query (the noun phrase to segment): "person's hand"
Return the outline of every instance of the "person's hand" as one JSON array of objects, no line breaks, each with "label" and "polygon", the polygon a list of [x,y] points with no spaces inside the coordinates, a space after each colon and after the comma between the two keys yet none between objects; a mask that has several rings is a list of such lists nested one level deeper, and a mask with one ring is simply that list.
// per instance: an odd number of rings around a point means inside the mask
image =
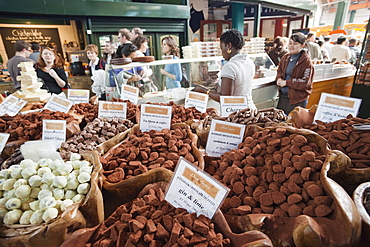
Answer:
[{"label": "person's hand", "polygon": [[160,73],[164,75],[168,74],[167,73],[167,71],[163,69],[160,69]]},{"label": "person's hand", "polygon": [[142,78],[138,75],[133,75],[132,77],[128,79],[128,82],[135,81],[135,82],[140,80]]},{"label": "person's hand", "polygon": [[195,87],[193,91],[203,93],[207,93],[208,89],[203,86],[198,84],[194,84]]},{"label": "person's hand", "polygon": [[284,80],[280,78],[277,80],[277,85],[281,87],[287,86],[286,85],[286,80]]},{"label": "person's hand", "polygon": [[49,75],[53,78],[56,78],[58,76],[55,70],[51,69],[48,71]]}]

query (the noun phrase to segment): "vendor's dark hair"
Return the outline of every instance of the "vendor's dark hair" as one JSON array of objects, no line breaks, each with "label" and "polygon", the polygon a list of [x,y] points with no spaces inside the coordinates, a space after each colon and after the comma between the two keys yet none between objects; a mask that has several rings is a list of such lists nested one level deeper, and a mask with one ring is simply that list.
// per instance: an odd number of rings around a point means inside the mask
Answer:
[{"label": "vendor's dark hair", "polygon": [[127,57],[137,50],[138,48],[134,45],[131,43],[126,43],[125,45],[124,43],[122,50],[122,54],[126,56]]},{"label": "vendor's dark hair", "polygon": [[20,52],[24,49],[28,50],[29,47],[30,49],[30,44],[23,40],[17,40],[14,46],[16,51],[19,52]]},{"label": "vendor's dark hair", "polygon": [[297,42],[301,44],[305,44],[306,38],[304,34],[300,32],[298,32],[293,34],[292,34],[290,38],[292,40],[295,42]]},{"label": "vendor's dark hair", "polygon": [[338,44],[342,44],[346,39],[346,37],[338,37],[336,44],[337,43]]},{"label": "vendor's dark hair", "polygon": [[40,44],[37,42],[33,42],[29,43],[31,44],[31,49],[34,51],[39,51],[40,47]]},{"label": "vendor's dark hair", "polygon": [[243,48],[244,44],[245,44],[243,36],[238,30],[234,29],[230,29],[223,33],[220,37],[220,41],[223,43],[228,44],[226,43],[231,43],[231,44],[234,48],[239,50]]}]

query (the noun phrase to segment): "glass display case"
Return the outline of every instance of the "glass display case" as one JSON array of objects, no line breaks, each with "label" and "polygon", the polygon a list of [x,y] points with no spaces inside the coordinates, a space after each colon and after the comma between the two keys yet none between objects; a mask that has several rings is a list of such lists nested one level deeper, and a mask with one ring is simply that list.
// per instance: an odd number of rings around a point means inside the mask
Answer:
[{"label": "glass display case", "polygon": [[[135,62],[123,65],[107,65],[106,69],[108,77],[106,81],[107,86],[117,85],[118,87],[114,89],[114,97],[120,97],[120,92],[121,84],[128,83],[131,74],[124,72],[133,68],[143,68],[150,69],[152,72],[147,83],[156,87],[149,86],[140,89],[141,91],[140,96],[146,101],[148,100],[157,102],[162,101],[166,102],[166,99],[160,98],[155,99],[150,97],[161,97],[171,90],[165,89],[166,81],[166,76],[161,73],[165,66],[171,64],[179,64],[184,71],[190,83],[188,90],[192,89],[194,83],[203,85],[213,90],[219,91],[219,77],[222,67],[225,62],[221,56],[216,56],[212,57],[207,57],[187,59],[170,59],[158,60],[146,63],[139,63]],[[248,54],[254,63],[256,71],[253,83],[253,96],[256,106],[260,104],[262,108],[274,106],[277,95],[276,85],[274,82],[276,74],[276,69],[268,55],[264,52],[259,54]],[[153,91],[153,88],[157,88],[159,91]],[[181,93],[177,95],[183,97]],[[177,97],[172,95],[172,98]],[[133,71],[140,71],[140,69]]]},{"label": "glass display case", "polygon": [[214,41],[221,36],[222,33],[231,28],[231,21],[219,20],[208,20],[206,21],[201,21],[200,24],[200,40],[203,41]]}]

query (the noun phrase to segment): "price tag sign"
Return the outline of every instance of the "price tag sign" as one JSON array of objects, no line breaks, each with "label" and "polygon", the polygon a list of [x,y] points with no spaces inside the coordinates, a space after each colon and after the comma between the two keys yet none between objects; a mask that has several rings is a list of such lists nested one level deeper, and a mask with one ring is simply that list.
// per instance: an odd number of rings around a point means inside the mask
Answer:
[{"label": "price tag sign", "polygon": [[226,152],[236,148],[242,142],[245,130],[245,125],[228,122],[213,119],[211,123],[210,129],[206,146],[206,152],[208,156],[214,157],[218,157]]},{"label": "price tag sign", "polygon": [[207,107],[208,99],[209,96],[206,94],[196,92],[188,91],[186,93],[185,104],[184,108],[194,107],[199,111],[203,113],[206,112]]},{"label": "price tag sign", "polygon": [[211,219],[228,194],[230,189],[225,186],[208,174],[191,164],[185,159],[181,157],[178,163],[175,171],[165,195],[165,200],[175,207],[185,209],[190,213],[197,213],[197,215],[203,214],[204,215]]},{"label": "price tag sign", "polygon": [[52,95],[46,104],[43,109],[47,109],[53,111],[58,111],[62,112],[67,113],[73,104],[74,103],[70,100],[63,97],[61,97],[55,94],[52,94]]},{"label": "price tag sign", "polygon": [[322,93],[320,99],[314,118],[315,121],[318,120],[325,122],[332,122],[345,118],[350,114],[354,116],[357,116],[359,108],[361,104],[362,100],[360,99],[342,96],[331,94],[326,93]]},{"label": "price tag sign", "polygon": [[172,108],[171,106],[154,105],[148,104],[143,104],[142,103],[141,108],[140,128],[142,131],[146,131],[155,130],[160,131],[164,129],[170,129],[171,124]]},{"label": "price tag sign", "polygon": [[230,115],[233,112],[242,110],[248,108],[248,104],[247,100],[245,96],[220,96],[220,100],[221,110],[222,117],[226,117]]},{"label": "price tag sign", "polygon": [[117,102],[103,101],[99,101],[98,117],[101,118],[119,118],[126,119],[127,109],[127,103],[125,102]]},{"label": "price tag sign", "polygon": [[3,150],[9,138],[10,134],[6,133],[0,133],[0,155]]},{"label": "price tag sign", "polygon": [[74,103],[72,104],[85,103],[89,103],[89,90],[75,89],[69,89],[68,92],[68,99],[72,101]]},{"label": "price tag sign", "polygon": [[60,143],[65,142],[66,138],[66,120],[55,120],[43,119],[43,125],[42,140],[53,140]]},{"label": "price tag sign", "polygon": [[135,87],[128,85],[124,85],[122,86],[121,95],[121,99],[124,100],[128,100],[132,103],[136,105],[137,105],[139,92],[139,89]]},{"label": "price tag sign", "polygon": [[27,103],[27,101],[23,100],[12,95],[7,96],[5,99],[0,105],[0,116],[3,115],[7,114],[10,116],[15,116]]}]

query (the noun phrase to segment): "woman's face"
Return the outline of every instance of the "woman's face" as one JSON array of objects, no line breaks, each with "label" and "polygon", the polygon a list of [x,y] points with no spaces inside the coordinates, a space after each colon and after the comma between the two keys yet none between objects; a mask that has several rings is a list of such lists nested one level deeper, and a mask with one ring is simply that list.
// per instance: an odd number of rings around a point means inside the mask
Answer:
[{"label": "woman's face", "polygon": [[87,51],[87,56],[89,60],[95,61],[96,57],[97,59],[97,54],[95,52],[91,51]]},{"label": "woman's face", "polygon": [[170,50],[170,49],[169,45],[168,45],[166,40],[163,40],[162,44],[161,48],[162,46],[162,52],[165,54],[169,54]]},{"label": "woman's face", "polygon": [[147,51],[148,47],[148,42],[143,42],[145,43],[142,43],[140,47],[140,51],[144,53]]},{"label": "woman's face", "polygon": [[222,42],[220,42],[220,46],[223,58],[227,61],[231,58],[231,54],[230,56],[231,53],[226,52],[229,50],[229,45],[226,44]]},{"label": "woman's face", "polygon": [[290,54],[298,54],[304,46],[305,45],[298,42],[296,42],[291,39],[289,41],[288,49]]},{"label": "woman's face", "polygon": [[55,56],[54,52],[51,51],[47,49],[45,49],[44,51],[43,49],[42,55],[42,59],[43,59],[45,63],[54,63],[55,57]]}]

